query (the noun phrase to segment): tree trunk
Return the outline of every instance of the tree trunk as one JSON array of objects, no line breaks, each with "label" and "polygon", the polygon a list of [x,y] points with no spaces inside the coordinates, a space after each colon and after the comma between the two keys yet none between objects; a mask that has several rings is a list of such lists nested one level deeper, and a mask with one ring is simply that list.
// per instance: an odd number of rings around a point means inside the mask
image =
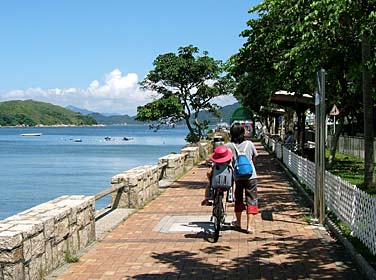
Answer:
[{"label": "tree trunk", "polygon": [[188,117],[188,115],[184,117],[184,119],[186,123],[188,129],[191,134],[194,135],[195,133],[194,129],[191,124],[190,121],[190,114]]},{"label": "tree trunk", "polygon": [[373,127],[373,103],[371,85],[371,81],[372,77],[369,69],[369,65],[371,58],[371,52],[370,41],[368,35],[363,35],[361,46],[362,48],[362,61],[363,65],[362,82],[363,98],[364,120],[364,147],[365,145],[364,166],[365,171],[364,176],[364,188],[371,188],[374,182],[374,148],[373,144],[374,140]]},{"label": "tree trunk", "polygon": [[197,130],[195,131],[197,131],[197,135],[200,140],[202,139],[202,132],[201,125],[198,119],[198,112],[199,111],[195,112],[194,117],[194,124]]},{"label": "tree trunk", "polygon": [[344,125],[344,116],[341,116],[339,120],[339,127],[336,128],[336,131],[334,136],[333,137],[332,143],[330,148],[330,152],[328,164],[327,168],[330,169],[333,165],[335,158],[338,142],[338,141]]},{"label": "tree trunk", "polygon": [[301,109],[297,109],[296,111],[298,119],[297,128],[298,129],[297,133],[298,137],[297,138],[297,142],[302,148],[305,142],[305,111]]}]

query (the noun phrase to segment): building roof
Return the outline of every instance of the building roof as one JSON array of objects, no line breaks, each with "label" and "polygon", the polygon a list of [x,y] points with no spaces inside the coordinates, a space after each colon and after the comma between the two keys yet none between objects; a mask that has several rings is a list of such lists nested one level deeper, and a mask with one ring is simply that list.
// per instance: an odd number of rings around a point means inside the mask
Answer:
[{"label": "building roof", "polygon": [[307,94],[299,95],[295,93],[284,91],[277,91],[271,98],[271,103],[277,104],[281,106],[291,107],[295,108],[298,106],[304,106],[305,109],[312,108],[314,107],[314,100],[313,96]]}]

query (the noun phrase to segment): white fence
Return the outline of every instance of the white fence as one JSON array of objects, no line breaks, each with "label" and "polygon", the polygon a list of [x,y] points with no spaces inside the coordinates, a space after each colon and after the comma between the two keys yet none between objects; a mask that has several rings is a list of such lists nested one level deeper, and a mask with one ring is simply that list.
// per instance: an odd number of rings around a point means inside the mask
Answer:
[{"label": "white fence", "polygon": [[[326,170],[325,175],[325,185],[324,194],[326,207],[333,211],[338,218],[348,226],[353,233],[363,244],[369,248],[373,255],[376,255],[376,197],[368,194],[354,186],[339,177],[332,174]],[[286,148],[283,144],[272,139],[265,135],[264,138],[266,144],[295,176],[304,184],[314,192],[315,182],[315,164],[312,162],[298,155]]]}]

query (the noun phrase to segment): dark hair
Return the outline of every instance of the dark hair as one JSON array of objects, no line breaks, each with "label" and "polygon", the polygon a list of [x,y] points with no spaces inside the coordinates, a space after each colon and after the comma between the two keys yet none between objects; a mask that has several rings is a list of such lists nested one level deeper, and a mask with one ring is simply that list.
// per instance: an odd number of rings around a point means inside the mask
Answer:
[{"label": "dark hair", "polygon": [[242,143],[244,140],[245,130],[243,126],[238,122],[234,123],[233,123],[230,129],[231,141],[232,142],[238,144]]}]

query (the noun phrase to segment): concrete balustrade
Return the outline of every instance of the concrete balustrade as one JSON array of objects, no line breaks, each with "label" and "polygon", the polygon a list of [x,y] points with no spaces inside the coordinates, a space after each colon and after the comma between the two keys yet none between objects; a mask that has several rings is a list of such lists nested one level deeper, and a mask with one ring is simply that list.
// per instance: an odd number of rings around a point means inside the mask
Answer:
[{"label": "concrete balustrade", "polygon": [[0,278],[5,280],[10,279],[14,280],[29,279],[42,279],[45,275],[66,262],[65,261],[66,254],[74,254],[86,247],[95,240],[95,221],[94,217],[95,209],[95,201],[94,197],[89,196],[63,196],[48,202],[44,203],[1,221],[0,222]]}]

